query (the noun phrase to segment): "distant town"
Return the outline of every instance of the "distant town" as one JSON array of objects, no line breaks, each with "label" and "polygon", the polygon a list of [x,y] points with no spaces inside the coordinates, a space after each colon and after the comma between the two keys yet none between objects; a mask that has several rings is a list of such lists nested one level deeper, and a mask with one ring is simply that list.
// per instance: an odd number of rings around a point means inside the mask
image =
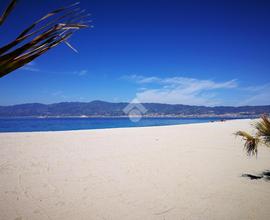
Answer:
[{"label": "distant town", "polygon": [[[123,111],[129,103],[122,102],[120,103],[115,103],[100,101],[93,101],[91,102],[66,102],[51,104],[32,103],[8,106],[0,106],[0,117],[37,117],[41,118],[56,117],[78,117],[82,118],[101,117],[128,117],[130,113]],[[146,111],[142,113],[138,110],[134,112],[141,116],[146,117],[170,117],[185,118],[208,117],[240,118],[252,118],[257,117],[263,114],[270,114],[270,105],[262,106],[239,106],[241,107],[223,106],[210,107],[204,106],[195,106],[176,104],[142,103],[142,104]],[[132,109],[136,109],[136,104],[133,104]],[[137,116],[134,113],[132,115]]]}]

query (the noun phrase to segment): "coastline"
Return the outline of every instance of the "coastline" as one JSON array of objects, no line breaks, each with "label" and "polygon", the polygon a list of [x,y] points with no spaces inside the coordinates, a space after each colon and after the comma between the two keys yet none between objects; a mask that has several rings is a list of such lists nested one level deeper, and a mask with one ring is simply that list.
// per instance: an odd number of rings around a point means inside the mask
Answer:
[{"label": "coastline", "polygon": [[84,129],[64,130],[58,130],[38,131],[25,131],[5,132],[0,132],[0,136],[2,134],[18,134],[41,133],[61,133],[85,132],[99,131],[100,132],[107,131],[120,130],[125,129],[123,130],[130,129],[142,129],[140,128],[153,129],[162,127],[166,128],[182,126],[189,125],[194,125],[209,124],[220,123],[224,123],[232,121],[247,121],[251,122],[255,120],[257,120],[257,118],[251,118],[237,119],[239,118],[235,119],[217,120],[214,121],[202,122],[189,123],[183,124],[157,125],[149,126],[144,126],[116,127],[97,128],[89,129]]},{"label": "coastline", "polygon": [[230,120],[223,122],[174,125],[166,126],[69,131],[47,132],[0,133],[0,196],[0,219],[74,219],[121,219],[125,220],[142,219],[225,219],[269,219],[269,206],[260,204],[270,204],[270,193],[269,182],[262,180],[251,180],[240,176],[245,173],[251,173],[255,174],[269,168],[270,155],[268,149],[260,148],[258,158],[248,158],[243,150],[243,143],[239,138],[235,138],[233,133],[238,130],[253,131],[250,125],[253,120]]},{"label": "coastline", "polygon": [[223,122],[233,120],[253,120],[250,118],[246,119],[224,118],[159,118],[143,118],[137,122],[132,122],[132,120],[128,118],[95,118],[89,119],[65,118],[53,118],[47,119],[31,118],[23,119],[25,118],[0,119],[0,133],[4,133],[37,132],[50,132],[73,131],[96,130],[108,129],[131,128],[157,127],[164,126],[168,126],[190,124],[210,123],[219,122]]},{"label": "coastline", "polygon": [[[237,115],[233,114],[215,115],[211,115],[208,114],[204,115],[143,115],[143,118],[162,118],[160,119],[173,118],[185,119],[194,118],[220,118],[239,119],[251,119],[258,118],[261,116],[259,115]],[[94,118],[92,119],[99,118],[110,118],[115,119],[120,118],[118,119],[125,118],[129,118],[129,116],[128,115],[116,116],[94,115],[88,116],[84,115],[80,115],[68,116],[58,115],[60,116],[20,116],[0,117],[0,119],[25,119],[29,118],[30,119],[50,119],[50,118],[54,119],[59,119],[64,118],[62,119],[69,118]]]}]

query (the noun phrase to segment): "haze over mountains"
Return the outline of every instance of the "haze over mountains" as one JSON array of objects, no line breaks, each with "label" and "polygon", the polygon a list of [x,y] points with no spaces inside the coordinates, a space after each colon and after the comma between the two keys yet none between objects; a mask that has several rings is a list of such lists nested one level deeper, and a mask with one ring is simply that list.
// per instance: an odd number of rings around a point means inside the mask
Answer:
[{"label": "haze over mountains", "polygon": [[[91,102],[66,102],[51,104],[32,103],[9,106],[0,106],[0,117],[53,117],[86,116],[90,117],[105,116],[124,116],[127,114],[122,110],[130,103],[113,103],[101,101],[93,101]],[[169,104],[147,103],[143,103],[143,105],[147,111],[145,115],[150,117],[172,116],[182,117],[193,116],[220,116],[237,117],[256,116],[265,113],[270,113],[270,105],[262,106],[253,106],[231,107],[219,106],[215,107],[197,106],[193,106],[177,104],[173,105]],[[137,108],[135,104],[132,108]]]}]

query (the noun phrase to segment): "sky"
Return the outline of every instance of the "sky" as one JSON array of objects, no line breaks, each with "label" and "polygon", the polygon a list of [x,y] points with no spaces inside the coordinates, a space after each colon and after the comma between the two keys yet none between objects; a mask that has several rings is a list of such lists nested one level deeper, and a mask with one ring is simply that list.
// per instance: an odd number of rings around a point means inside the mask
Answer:
[{"label": "sky", "polygon": [[[88,102],[95,100],[101,100],[113,102],[128,102],[134,99],[144,102],[215,106],[270,105],[270,1],[264,0],[215,0],[211,1],[187,0],[124,0],[81,0],[80,7],[86,9],[90,13],[93,27],[76,32],[69,42],[78,50],[77,54],[64,44],[53,49],[33,62],[0,79],[0,105],[9,105],[27,103],[50,103],[75,101]],[[69,0],[20,0],[15,9],[4,25],[0,29],[0,46],[15,38],[17,34],[33,22],[52,10],[74,2]],[[0,6],[1,10],[8,4],[9,0],[0,0]]]}]

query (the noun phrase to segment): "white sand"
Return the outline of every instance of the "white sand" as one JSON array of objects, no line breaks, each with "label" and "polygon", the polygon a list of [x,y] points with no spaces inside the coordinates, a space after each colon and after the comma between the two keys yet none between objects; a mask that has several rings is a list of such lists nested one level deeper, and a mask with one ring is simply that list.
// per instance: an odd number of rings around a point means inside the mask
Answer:
[{"label": "white sand", "polygon": [[239,129],[250,130],[251,119],[201,124],[140,128],[109,129],[86,131],[18,133],[0,133],[0,220],[41,220],[45,219],[70,220],[97,220],[101,219],[112,220],[146,220],[151,219],[164,220],[177,220],[181,219],[194,220],[228,219],[243,220],[251,219],[266,220],[270,219],[270,182],[263,180],[250,180],[240,176],[244,173],[251,173],[255,174],[270,168],[270,149],[260,148],[258,158],[248,158],[243,150],[243,143],[231,134]]}]

